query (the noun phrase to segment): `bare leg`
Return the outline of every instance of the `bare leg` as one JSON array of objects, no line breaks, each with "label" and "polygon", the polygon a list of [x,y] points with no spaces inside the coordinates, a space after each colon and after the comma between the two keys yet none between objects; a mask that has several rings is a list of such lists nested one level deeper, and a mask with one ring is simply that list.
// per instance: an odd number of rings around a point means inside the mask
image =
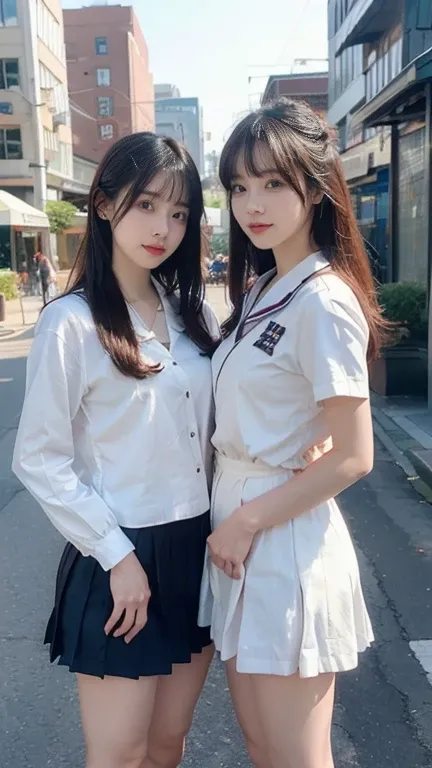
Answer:
[{"label": "bare leg", "polygon": [[149,731],[147,756],[141,764],[141,768],[177,768],[183,757],[185,738],[191,726],[193,716],[196,705],[207,676],[208,670],[215,650],[212,645],[203,649],[202,654],[194,654],[190,664],[175,665],[171,676],[159,676],[153,714]]},{"label": "bare leg", "polygon": [[77,674],[83,727],[87,751],[86,768],[139,768],[147,752],[147,738],[154,706],[158,677],[145,677],[135,680],[112,677],[100,678]]},{"label": "bare leg", "polygon": [[243,733],[249,756],[255,768],[270,768],[267,745],[258,709],[252,680],[250,675],[236,672],[236,657],[226,662],[225,667],[232,700],[238,721]]},{"label": "bare leg", "polygon": [[251,675],[254,697],[269,749],[269,762],[266,768],[325,768],[334,768],[331,745],[331,726],[334,702],[335,675],[331,674],[323,674],[313,678],[302,679],[297,675],[288,677],[265,675]]}]

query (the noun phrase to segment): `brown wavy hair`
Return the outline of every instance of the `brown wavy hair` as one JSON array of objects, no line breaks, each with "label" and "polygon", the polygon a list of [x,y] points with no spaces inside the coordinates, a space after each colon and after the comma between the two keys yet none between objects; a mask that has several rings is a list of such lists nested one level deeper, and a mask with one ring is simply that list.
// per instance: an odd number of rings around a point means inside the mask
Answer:
[{"label": "brown wavy hair", "polygon": [[119,371],[125,375],[141,379],[160,371],[162,366],[145,364],[141,356],[138,342],[125,300],[112,267],[112,232],[110,222],[99,217],[97,209],[103,199],[114,200],[127,189],[126,195],[116,217],[115,226],[159,172],[165,172],[167,191],[188,201],[189,213],[184,238],[175,252],[152,273],[169,296],[175,295],[174,300],[188,335],[204,353],[210,354],[215,345],[206,326],[202,312],[204,289],[201,262],[201,222],[204,212],[202,189],[198,171],[188,151],[174,140],[147,132],[141,132],[120,139],[108,151],[98,167],[89,195],[87,228],[72,270],[66,294],[80,294],[90,307],[100,342]]},{"label": "brown wavy hair", "polygon": [[[255,247],[236,221],[231,209],[231,189],[239,158],[243,159],[247,173],[253,176],[262,176],[262,168],[257,167],[256,146],[265,146],[272,158],[272,164],[306,204],[317,191],[323,194],[322,202],[314,207],[311,229],[311,237],[329,260],[333,271],[351,287],[360,302],[370,330],[368,360],[378,358],[381,345],[389,330],[389,326],[382,316],[377,299],[375,284],[365,246],[356,221],[340,158],[335,143],[334,131],[306,103],[281,97],[245,117],[234,129],[223,150],[220,163],[220,178],[228,193],[230,204],[230,254],[228,276],[229,294],[234,310],[223,326],[223,335],[229,335],[239,322],[244,295],[253,277],[261,275],[276,266],[273,252]],[[307,192],[301,187],[302,178]]]}]

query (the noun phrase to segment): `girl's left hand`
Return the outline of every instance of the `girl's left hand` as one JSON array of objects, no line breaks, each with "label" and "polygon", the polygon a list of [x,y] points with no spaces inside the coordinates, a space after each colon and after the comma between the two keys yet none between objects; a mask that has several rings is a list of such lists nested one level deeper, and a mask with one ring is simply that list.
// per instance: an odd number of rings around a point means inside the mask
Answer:
[{"label": "girl's left hand", "polygon": [[207,541],[209,548],[211,559],[214,565],[225,572],[226,575],[234,579],[240,579],[242,575],[242,567],[250,552],[253,542],[255,534],[247,528],[242,515],[242,508],[234,512],[218,526],[208,538]]}]

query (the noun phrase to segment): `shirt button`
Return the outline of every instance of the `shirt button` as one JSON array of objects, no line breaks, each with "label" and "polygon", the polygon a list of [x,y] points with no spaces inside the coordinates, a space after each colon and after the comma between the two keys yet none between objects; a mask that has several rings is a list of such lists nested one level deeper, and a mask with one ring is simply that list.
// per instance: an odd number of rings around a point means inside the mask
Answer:
[{"label": "shirt button", "polygon": [[196,433],[192,431],[190,434],[190,437],[193,438],[194,438]]},{"label": "shirt button", "polygon": [[190,392],[188,391],[185,393],[187,398],[190,398]]},{"label": "shirt button", "polygon": [[197,471],[198,474],[199,472],[200,474],[201,470],[198,466]]},{"label": "shirt button", "polygon": [[173,366],[177,366],[178,365],[177,362],[173,361]]}]

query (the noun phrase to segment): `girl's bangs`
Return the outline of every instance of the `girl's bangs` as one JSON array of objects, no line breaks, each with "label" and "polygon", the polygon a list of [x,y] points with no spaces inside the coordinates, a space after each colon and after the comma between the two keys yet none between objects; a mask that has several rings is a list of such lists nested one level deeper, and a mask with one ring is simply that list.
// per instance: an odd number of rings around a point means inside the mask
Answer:
[{"label": "girl's bangs", "polygon": [[[124,200],[121,208],[120,217],[126,214],[142,193],[147,191],[156,193],[160,197],[171,202],[175,205],[189,205],[193,195],[193,183],[191,170],[185,162],[173,152],[170,152],[170,156],[154,167],[150,177],[147,168],[143,171],[138,170],[135,178]],[[154,180],[159,174],[163,175],[163,183],[155,185]]]},{"label": "girl's bangs", "polygon": [[220,165],[220,178],[225,190],[230,191],[233,181],[238,174],[238,165],[242,162],[248,176],[260,178],[267,173],[277,171],[288,183],[294,187],[298,186],[298,167],[295,163],[294,152],[290,152],[290,138],[288,129],[279,121],[263,115],[258,117],[251,115],[240,123],[229,138],[222,153]]}]

